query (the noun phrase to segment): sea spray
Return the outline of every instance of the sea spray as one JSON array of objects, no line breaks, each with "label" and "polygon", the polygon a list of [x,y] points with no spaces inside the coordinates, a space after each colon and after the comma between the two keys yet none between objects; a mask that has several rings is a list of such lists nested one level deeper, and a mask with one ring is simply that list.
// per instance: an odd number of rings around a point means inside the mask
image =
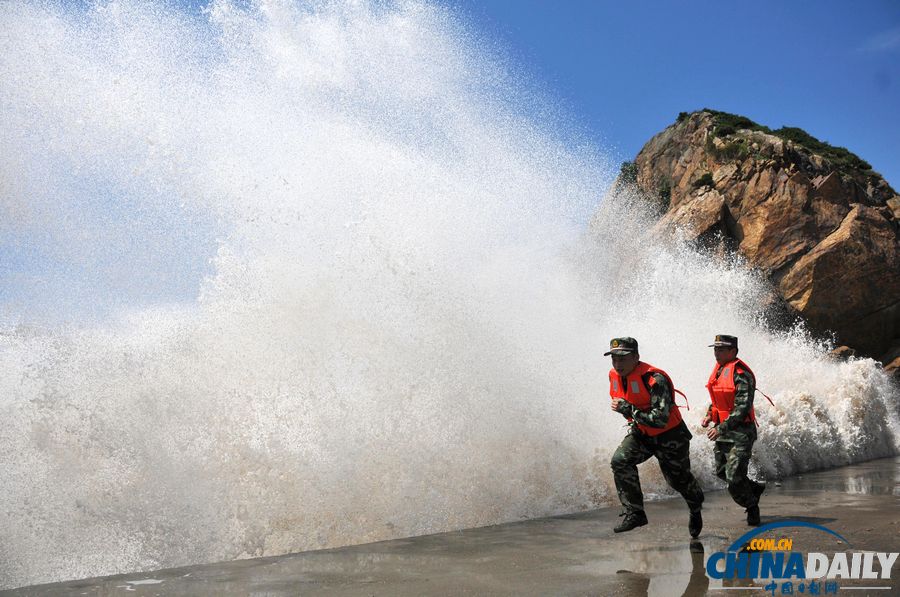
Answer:
[{"label": "sea spray", "polygon": [[[769,332],[765,320],[766,284],[738,263],[721,263],[682,244],[657,242],[645,234],[652,215],[627,193],[601,198],[612,174],[603,157],[541,115],[547,99],[521,86],[514,70],[448,10],[427,3],[252,2],[213,2],[201,16],[142,2],[106,2],[81,10],[65,4],[7,2],[1,8],[6,35],[0,41],[1,132],[3,295],[0,353],[0,587],[351,544],[581,510],[615,502],[608,458],[624,432],[622,419],[609,412],[603,351],[610,336],[636,335],[646,360],[666,369],[691,400],[690,426],[699,423],[711,358],[708,341],[716,333],[734,333],[776,408],[759,401],[758,473],[773,476],[897,453],[898,398],[869,360],[835,363],[801,331]],[[715,487],[709,443],[698,437],[693,446],[694,466],[706,487]],[[669,494],[656,467],[641,469],[646,491]]]}]

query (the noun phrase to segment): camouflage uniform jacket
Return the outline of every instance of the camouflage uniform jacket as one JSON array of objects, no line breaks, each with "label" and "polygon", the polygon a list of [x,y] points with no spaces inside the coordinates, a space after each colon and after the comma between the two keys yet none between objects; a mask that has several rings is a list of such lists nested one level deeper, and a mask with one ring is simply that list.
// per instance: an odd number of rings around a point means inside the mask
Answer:
[{"label": "camouflage uniform jacket", "polygon": [[[650,409],[646,411],[641,411],[628,402],[623,402],[617,411],[633,421],[632,426],[636,428],[636,423],[662,429],[668,422],[671,408],[675,407],[673,401],[673,390],[665,377],[657,373],[651,373],[643,379],[644,384],[648,387],[650,395]],[[656,382],[651,387],[647,382],[650,376]]]},{"label": "camouflage uniform jacket", "polygon": [[[734,373],[735,393],[734,405],[730,414],[725,421],[718,424],[719,436],[716,441],[735,441],[737,434],[748,436],[755,440],[757,434],[755,421],[744,421],[749,416],[753,406],[755,390],[755,379],[750,372],[738,370]],[[711,404],[706,415],[711,416],[712,406]]]}]

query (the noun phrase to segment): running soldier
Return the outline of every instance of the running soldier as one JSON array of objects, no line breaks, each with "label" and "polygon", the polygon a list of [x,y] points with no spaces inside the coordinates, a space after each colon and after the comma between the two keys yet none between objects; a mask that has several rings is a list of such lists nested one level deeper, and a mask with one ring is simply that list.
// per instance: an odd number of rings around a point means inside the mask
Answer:
[{"label": "running soldier", "polygon": [[624,416],[630,422],[630,430],[613,455],[611,465],[618,495],[624,510],[624,520],[613,530],[618,534],[647,524],[637,465],[655,456],[667,483],[682,495],[690,508],[689,528],[690,536],[696,538],[702,530],[701,508],[705,495],[690,470],[689,442],[693,436],[684,423],[674,400],[674,386],[667,373],[640,360],[637,340],[629,337],[611,339],[610,350],[603,356],[612,355],[612,367],[609,373],[612,410]]},{"label": "running soldier", "polygon": [[737,357],[738,349],[738,338],[730,335],[716,335],[713,346],[716,363],[707,384],[711,400],[711,404],[701,424],[704,428],[713,423],[706,436],[714,442],[714,452],[716,475],[727,483],[727,489],[735,502],[746,509],[748,526],[758,526],[760,521],[759,499],[766,486],[748,478],[748,468],[752,447],[757,438],[757,434],[753,404],[755,389],[755,377],[749,366]]}]

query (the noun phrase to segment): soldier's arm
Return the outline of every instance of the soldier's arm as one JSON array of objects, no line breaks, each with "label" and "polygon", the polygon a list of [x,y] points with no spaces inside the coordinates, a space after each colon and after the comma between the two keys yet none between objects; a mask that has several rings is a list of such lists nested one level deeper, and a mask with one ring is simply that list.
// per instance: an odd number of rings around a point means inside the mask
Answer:
[{"label": "soldier's arm", "polygon": [[657,428],[665,427],[668,422],[672,400],[673,392],[668,382],[664,376],[657,373],[651,375],[654,383],[648,385],[650,396],[650,408],[646,411],[641,411],[633,408],[632,419],[637,423]]},{"label": "soldier's arm", "polygon": [[705,428],[713,421],[713,411],[712,404],[710,404],[701,422],[701,426]]},{"label": "soldier's arm", "polygon": [[753,401],[755,390],[755,381],[750,373],[740,370],[735,372],[734,378],[736,391],[734,405],[730,414],[726,420],[719,424],[718,429],[720,433],[726,433],[741,423],[748,417],[753,406]]}]

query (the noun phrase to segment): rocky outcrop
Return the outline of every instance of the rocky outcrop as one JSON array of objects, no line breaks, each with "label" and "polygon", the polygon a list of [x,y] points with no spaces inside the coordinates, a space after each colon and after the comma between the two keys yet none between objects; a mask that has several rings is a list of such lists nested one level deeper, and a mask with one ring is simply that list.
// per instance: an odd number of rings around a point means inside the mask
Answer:
[{"label": "rocky outcrop", "polygon": [[679,116],[680,120],[651,139],[642,149],[631,168],[636,185],[660,203],[662,215],[655,228],[657,233],[666,234],[677,228],[687,237],[740,252],[751,265],[766,273],[785,302],[815,330],[836,335],[838,342],[877,358],[886,353],[900,335],[900,197],[870,166],[848,151],[823,144],[796,128],[772,131],[742,117],[707,110]]}]

